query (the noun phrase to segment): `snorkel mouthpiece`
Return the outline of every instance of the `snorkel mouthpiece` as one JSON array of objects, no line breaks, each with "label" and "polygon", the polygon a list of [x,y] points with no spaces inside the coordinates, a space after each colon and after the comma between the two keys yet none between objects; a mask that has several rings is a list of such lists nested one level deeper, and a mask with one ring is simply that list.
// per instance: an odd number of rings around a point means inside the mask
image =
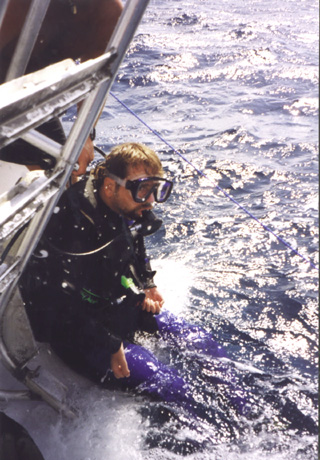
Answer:
[{"label": "snorkel mouthpiece", "polygon": [[163,221],[157,217],[156,216],[153,212],[149,210],[144,210],[146,211],[143,211],[141,220],[137,221],[137,222],[134,226],[130,227],[130,230],[134,238],[139,234],[143,236],[147,236],[152,234],[156,232],[161,226]]}]

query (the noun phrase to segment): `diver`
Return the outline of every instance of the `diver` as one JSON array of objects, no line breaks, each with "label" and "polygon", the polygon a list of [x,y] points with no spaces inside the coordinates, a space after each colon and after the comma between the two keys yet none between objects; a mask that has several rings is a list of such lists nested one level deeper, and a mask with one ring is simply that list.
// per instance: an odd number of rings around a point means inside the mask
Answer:
[{"label": "diver", "polygon": [[[49,342],[54,350],[69,366],[99,384],[111,387],[132,389],[160,400],[179,402],[191,411],[195,405],[190,384],[183,379],[177,370],[163,363],[152,353],[136,341],[136,333],[142,331],[148,334],[158,335],[165,339],[178,338],[177,344],[182,343],[197,355],[203,353],[210,357],[221,358],[226,356],[224,349],[214,341],[210,333],[166,311],[162,311],[164,300],[154,281],[155,272],[151,268],[143,238],[157,231],[163,222],[152,213],[154,203],[164,203],[169,197],[174,183],[165,178],[161,163],[155,152],[146,146],[138,143],[126,143],[114,148],[87,178],[73,185],[65,191],[57,205],[42,238],[21,278],[21,291],[35,337],[39,341]],[[241,410],[245,402],[233,386],[232,377],[228,383],[231,387],[230,400]]]}]

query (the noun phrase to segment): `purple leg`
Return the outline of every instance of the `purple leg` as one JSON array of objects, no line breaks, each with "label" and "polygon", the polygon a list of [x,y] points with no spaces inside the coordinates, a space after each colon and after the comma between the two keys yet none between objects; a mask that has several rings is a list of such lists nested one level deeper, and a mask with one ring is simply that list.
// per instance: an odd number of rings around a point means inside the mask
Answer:
[{"label": "purple leg", "polygon": [[[215,385],[222,384],[232,404],[242,413],[245,402],[242,391],[237,388],[232,370],[229,366],[221,362],[219,358],[227,357],[225,350],[214,340],[211,335],[198,326],[190,325],[185,321],[167,312],[156,317],[160,335],[171,345],[180,350],[186,349],[191,355],[193,361],[198,363],[202,369],[206,370],[206,379]],[[114,381],[117,386],[134,389],[142,394],[146,394],[158,400],[179,403],[193,415],[197,412],[197,404],[193,398],[192,374],[187,378],[189,382],[191,376],[191,385],[184,379],[177,370],[166,365],[160,361],[149,351],[143,347],[132,343],[125,343],[125,353],[131,377],[124,379],[117,380],[109,374],[109,381]]]},{"label": "purple leg", "polygon": [[199,326],[189,324],[184,319],[176,317],[176,316],[166,311],[157,316],[156,319],[161,336],[166,340],[169,340],[180,348],[186,348],[190,351],[199,352],[199,353],[218,358],[227,357],[226,351],[212,337],[212,335]]},{"label": "purple leg", "polygon": [[148,394],[158,399],[170,402],[183,402],[188,403],[189,399],[188,392],[188,386],[178,374],[176,370],[168,367],[161,362],[150,352],[146,349],[138,345],[132,344],[128,344],[125,349],[125,353],[130,373],[130,377],[126,381],[127,386],[131,388],[136,388],[139,392]]},{"label": "purple leg", "polygon": [[244,390],[237,387],[234,373],[230,366],[220,361],[219,358],[228,358],[227,354],[223,347],[216,342],[212,337],[212,335],[199,326],[187,323],[183,318],[179,318],[169,312],[165,311],[155,318],[156,319],[161,337],[177,348],[182,349],[186,349],[194,361],[200,362],[200,365],[207,370],[206,378],[214,384],[222,384],[226,385],[226,391],[231,402],[238,409],[240,413],[244,413],[247,399]]}]

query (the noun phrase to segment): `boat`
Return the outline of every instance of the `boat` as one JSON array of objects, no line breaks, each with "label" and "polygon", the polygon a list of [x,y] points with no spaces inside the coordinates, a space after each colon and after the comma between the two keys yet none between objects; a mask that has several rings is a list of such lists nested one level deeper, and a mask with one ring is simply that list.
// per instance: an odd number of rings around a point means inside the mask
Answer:
[{"label": "boat", "polygon": [[[19,278],[33,251],[71,175],[83,146],[106,103],[110,88],[146,8],[149,0],[128,0],[106,49],[101,56],[79,64],[70,59],[64,60],[27,75],[22,75],[51,0],[33,0],[21,32],[8,72],[7,81],[0,86],[0,149],[19,138],[42,150],[55,160],[55,167],[48,172],[39,171],[26,174],[0,196],[0,252],[1,256],[0,277],[0,358],[2,366],[11,377],[7,387],[0,388],[0,399],[4,401],[41,400],[60,413],[69,418],[77,417],[78,413],[72,402],[75,388],[87,388],[94,385],[70,369],[55,355],[48,344],[38,343],[34,338],[18,288]],[[82,100],[81,108],[64,145],[53,141],[35,129],[43,123],[64,112]],[[4,0],[0,6],[0,28],[4,19],[9,0]],[[27,170],[23,167],[18,170],[18,175]]]}]

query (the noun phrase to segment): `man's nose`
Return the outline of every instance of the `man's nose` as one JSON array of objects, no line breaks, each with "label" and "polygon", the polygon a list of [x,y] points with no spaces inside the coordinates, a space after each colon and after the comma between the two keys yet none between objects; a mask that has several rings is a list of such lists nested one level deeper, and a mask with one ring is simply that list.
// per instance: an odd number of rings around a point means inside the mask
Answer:
[{"label": "man's nose", "polygon": [[151,203],[155,202],[154,193],[155,192],[152,192],[146,201],[146,202]]}]

